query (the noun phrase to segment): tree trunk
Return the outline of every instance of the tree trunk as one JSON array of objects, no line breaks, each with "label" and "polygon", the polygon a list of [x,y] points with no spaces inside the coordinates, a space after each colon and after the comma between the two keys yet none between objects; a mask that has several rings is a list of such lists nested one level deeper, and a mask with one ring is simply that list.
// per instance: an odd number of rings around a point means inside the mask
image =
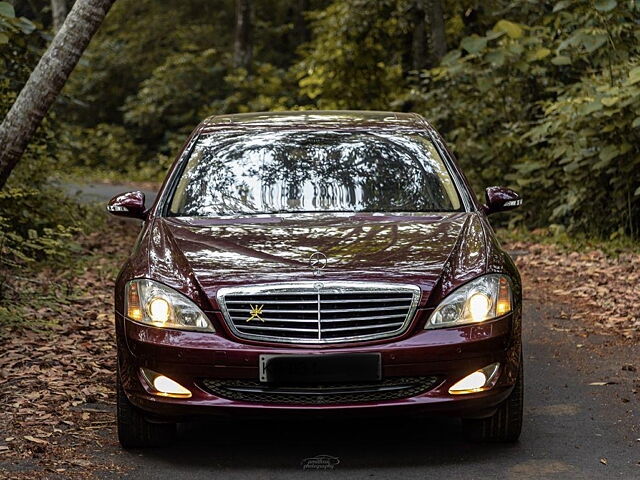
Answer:
[{"label": "tree trunk", "polygon": [[446,53],[447,48],[446,43],[444,15],[442,4],[442,0],[425,0],[425,22],[427,38],[428,52],[428,66],[433,67],[437,66],[442,58]]},{"label": "tree trunk", "polygon": [[425,20],[424,0],[419,0],[416,2],[417,6],[417,10],[414,16],[414,26],[412,34],[411,51],[411,66],[413,70],[420,70],[427,67],[427,38],[425,30]]},{"label": "tree trunk", "polygon": [[52,20],[53,27],[53,31],[57,33],[60,29],[68,13],[66,0],[51,0]]},{"label": "tree trunk", "polygon": [[241,67],[250,70],[252,62],[253,51],[252,36],[252,27],[253,5],[251,0],[236,0],[236,21],[234,47],[233,64],[235,68]]},{"label": "tree trunk", "polygon": [[115,0],[77,0],[63,25],[40,60],[5,118],[0,126],[0,190],[4,186],[11,172],[23,154],[30,139],[60,92],[72,71]]},{"label": "tree trunk", "polygon": [[296,4],[294,16],[294,32],[295,42],[296,46],[306,42],[309,40],[309,33],[305,17],[305,13],[308,9],[308,0],[298,0]]}]

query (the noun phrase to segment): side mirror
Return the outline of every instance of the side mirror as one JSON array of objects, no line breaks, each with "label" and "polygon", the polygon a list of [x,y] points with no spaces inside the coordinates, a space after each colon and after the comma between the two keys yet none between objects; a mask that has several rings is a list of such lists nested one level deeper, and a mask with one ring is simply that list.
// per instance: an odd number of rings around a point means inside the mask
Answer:
[{"label": "side mirror", "polygon": [[488,215],[499,212],[511,210],[522,205],[522,199],[518,193],[506,187],[492,186],[494,187],[488,187],[485,191],[486,204],[483,207],[486,214]]},{"label": "side mirror", "polygon": [[107,211],[114,216],[134,218],[143,220],[146,218],[145,199],[145,193],[138,191],[134,191],[121,194],[114,197],[107,203]]}]

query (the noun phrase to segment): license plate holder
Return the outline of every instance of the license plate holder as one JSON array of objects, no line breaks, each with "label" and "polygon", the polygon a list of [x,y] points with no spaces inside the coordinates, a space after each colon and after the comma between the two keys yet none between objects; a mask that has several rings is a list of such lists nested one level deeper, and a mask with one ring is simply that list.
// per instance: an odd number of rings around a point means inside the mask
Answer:
[{"label": "license plate holder", "polygon": [[259,382],[279,384],[301,384],[355,382],[377,381],[381,380],[381,353],[354,353],[352,354],[309,354],[303,355],[271,354],[264,354],[259,356]]}]

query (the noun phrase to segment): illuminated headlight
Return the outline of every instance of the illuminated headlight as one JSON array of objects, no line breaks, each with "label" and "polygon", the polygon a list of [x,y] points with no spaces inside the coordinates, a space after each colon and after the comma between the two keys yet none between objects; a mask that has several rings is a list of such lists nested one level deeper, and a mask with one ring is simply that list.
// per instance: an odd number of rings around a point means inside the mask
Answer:
[{"label": "illuminated headlight", "polygon": [[446,297],[435,310],[430,317],[425,328],[430,329],[477,323],[499,317],[512,311],[512,293],[510,280],[507,276],[499,274],[489,274],[474,280],[462,286]]},{"label": "illuminated headlight", "polygon": [[126,283],[125,309],[127,317],[134,321],[157,327],[214,332],[213,328],[206,316],[190,299],[169,287],[149,279],[137,279]]}]

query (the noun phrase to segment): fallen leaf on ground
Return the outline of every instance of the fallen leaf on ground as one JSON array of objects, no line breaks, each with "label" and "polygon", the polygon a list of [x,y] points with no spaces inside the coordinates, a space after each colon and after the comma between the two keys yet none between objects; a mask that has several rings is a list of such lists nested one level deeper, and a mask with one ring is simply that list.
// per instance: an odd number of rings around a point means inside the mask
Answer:
[{"label": "fallen leaf on ground", "polygon": [[[515,256],[514,260],[523,276],[524,298],[534,298],[545,301],[551,298],[563,307],[557,318],[562,321],[572,322],[572,329],[578,328],[587,333],[596,333],[619,336],[630,339],[640,338],[640,311],[637,307],[638,295],[638,286],[640,282],[640,254],[625,252],[616,257],[609,256],[600,250],[568,252],[554,245],[529,242],[513,242],[504,246],[510,251],[526,252],[526,254]],[[554,325],[554,330],[563,331],[564,324]]]},{"label": "fallen leaf on ground", "polygon": [[40,444],[48,444],[50,443],[46,440],[28,435],[23,437],[25,438],[25,439],[32,442]]}]

